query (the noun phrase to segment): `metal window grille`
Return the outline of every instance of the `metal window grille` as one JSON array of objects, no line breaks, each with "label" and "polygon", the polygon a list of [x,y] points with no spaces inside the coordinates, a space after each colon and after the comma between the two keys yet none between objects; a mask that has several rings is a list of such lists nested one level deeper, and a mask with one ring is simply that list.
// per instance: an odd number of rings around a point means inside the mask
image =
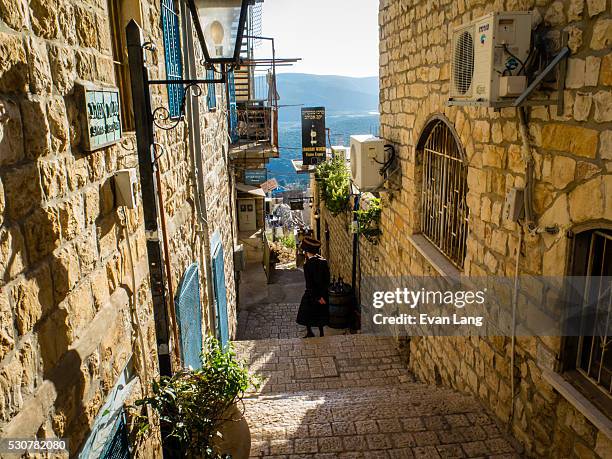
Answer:
[{"label": "metal window grille", "polygon": [[[216,88],[215,83],[208,83],[207,98],[207,106],[209,110],[215,109],[217,104],[216,97]],[[207,75],[206,79],[215,79],[215,72],[214,68],[209,68],[211,69],[207,69],[206,75]]]},{"label": "metal window grille", "polygon": [[176,307],[176,313],[180,334],[180,338],[181,354],[184,366],[196,369],[201,368],[201,362],[200,355],[202,351],[202,310],[200,300],[199,275],[198,263],[194,263],[187,268],[181,281],[175,301]]},{"label": "metal window grille", "polygon": [[108,440],[100,457],[102,459],[129,459],[130,457],[128,434],[125,419],[125,413],[122,412],[119,416],[116,422],[112,433]]},{"label": "metal window grille", "polygon": [[122,130],[127,131],[134,130],[134,118],[132,106],[131,89],[129,66],[126,56],[126,45],[122,23],[122,15],[120,2],[117,0],[108,0],[108,7],[109,21],[111,36],[111,40],[113,59],[113,64],[116,84],[119,90],[119,94],[121,103],[121,116]]},{"label": "metal window grille", "polygon": [[[179,30],[179,22],[178,15],[174,6],[174,0],[161,0],[161,17],[163,37],[165,53],[165,63],[167,79],[173,79],[178,80],[182,79],[182,69],[181,52]],[[181,107],[184,95],[184,88],[182,84],[167,84],[169,113],[171,118],[177,118],[181,116]]]},{"label": "metal window grille", "polygon": [[454,265],[462,270],[465,256],[466,239],[468,228],[468,208],[466,203],[467,185],[467,167],[463,160],[459,146],[453,134],[445,123],[438,120],[426,139],[422,152],[421,233],[442,252]]},{"label": "metal window grille", "polygon": [[612,235],[602,231],[594,231],[591,235],[587,267],[587,279],[584,296],[586,304],[589,304],[589,317],[583,317],[583,326],[592,327],[592,332],[587,336],[580,336],[578,344],[578,350],[576,366],[577,370],[604,392],[608,397],[612,398],[612,336],[612,330],[609,330],[610,316],[612,309],[612,284],[609,277],[612,273]]}]

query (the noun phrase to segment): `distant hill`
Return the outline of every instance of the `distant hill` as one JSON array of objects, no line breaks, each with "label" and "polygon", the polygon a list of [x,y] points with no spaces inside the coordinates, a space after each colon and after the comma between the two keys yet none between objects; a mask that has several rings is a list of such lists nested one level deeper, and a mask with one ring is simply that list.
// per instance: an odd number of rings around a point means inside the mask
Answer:
[{"label": "distant hill", "polygon": [[[378,111],[379,90],[378,83],[378,77],[355,78],[351,77],[331,75],[319,75],[296,73],[279,73],[277,77],[278,92],[280,96],[279,104],[283,106],[287,105],[324,106],[328,112],[361,112]],[[300,118],[300,106],[296,107],[281,107],[280,112],[280,120],[294,120]]]}]

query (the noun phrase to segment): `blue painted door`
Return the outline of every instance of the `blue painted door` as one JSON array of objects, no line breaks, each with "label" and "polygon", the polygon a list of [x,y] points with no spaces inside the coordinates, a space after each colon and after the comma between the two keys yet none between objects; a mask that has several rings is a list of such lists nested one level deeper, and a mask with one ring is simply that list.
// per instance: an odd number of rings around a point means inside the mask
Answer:
[{"label": "blue painted door", "polygon": [[217,336],[224,347],[229,343],[229,331],[228,322],[227,301],[224,270],[223,248],[219,239],[217,244],[213,244],[213,258],[212,256],[215,301],[215,305],[217,321],[216,325],[217,331]]},{"label": "blue painted door", "polygon": [[175,301],[177,320],[179,328],[180,338],[181,355],[184,367],[190,367],[198,370],[201,366],[200,355],[202,351],[202,313],[200,299],[199,274],[198,263],[193,263],[186,270],[181,281]]}]

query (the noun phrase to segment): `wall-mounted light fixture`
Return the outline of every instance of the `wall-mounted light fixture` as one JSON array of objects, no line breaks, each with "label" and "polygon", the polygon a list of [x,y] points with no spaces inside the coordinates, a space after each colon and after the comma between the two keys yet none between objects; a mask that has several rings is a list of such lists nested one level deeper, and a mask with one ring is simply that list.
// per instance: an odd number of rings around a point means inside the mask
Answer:
[{"label": "wall-mounted light fixture", "polygon": [[225,64],[234,65],[238,62],[243,38],[249,0],[187,0],[199,41],[205,56],[205,61],[210,64]]}]

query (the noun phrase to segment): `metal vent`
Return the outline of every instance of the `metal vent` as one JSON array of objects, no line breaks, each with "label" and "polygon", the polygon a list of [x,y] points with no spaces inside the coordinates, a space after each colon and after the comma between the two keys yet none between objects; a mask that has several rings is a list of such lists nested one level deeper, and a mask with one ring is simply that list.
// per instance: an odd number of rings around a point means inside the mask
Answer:
[{"label": "metal vent", "polygon": [[458,95],[468,95],[472,83],[474,70],[474,43],[471,30],[460,31],[455,43],[453,66],[453,85],[454,89]]}]

